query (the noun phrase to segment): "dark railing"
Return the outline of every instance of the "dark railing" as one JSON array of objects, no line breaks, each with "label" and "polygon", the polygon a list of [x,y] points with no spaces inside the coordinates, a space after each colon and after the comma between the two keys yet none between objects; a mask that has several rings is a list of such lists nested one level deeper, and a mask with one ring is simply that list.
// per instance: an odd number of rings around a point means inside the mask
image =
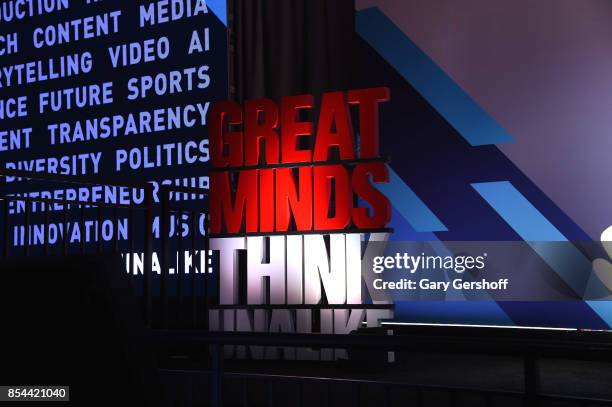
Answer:
[{"label": "dark railing", "polygon": [[[31,247],[30,242],[29,229],[33,205],[37,203],[45,205],[44,214],[44,228],[45,232],[44,247],[44,254],[48,254],[49,247],[48,242],[49,212],[46,205],[60,205],[65,206],[69,209],[77,208],[81,215],[79,221],[81,226],[84,226],[85,218],[85,209],[92,207],[98,208],[98,220],[101,220],[101,213],[103,208],[114,208],[114,215],[121,208],[130,210],[130,217],[133,217],[133,210],[143,210],[145,214],[144,230],[142,236],[145,246],[145,251],[151,248],[151,234],[153,204],[153,188],[151,184],[145,183],[132,183],[128,182],[120,183],[109,181],[96,180],[51,174],[13,170],[0,169],[0,178],[13,177],[28,180],[49,182],[57,184],[65,184],[95,186],[106,186],[135,189],[142,189],[144,193],[144,204],[109,204],[88,200],[76,199],[72,200],[21,196],[10,194],[3,194],[0,198],[3,202],[3,234],[4,238],[3,253],[4,258],[15,254],[15,250],[9,251],[9,222],[10,218],[9,213],[10,202],[24,202],[24,219],[21,223],[24,227],[24,234],[23,255],[28,255]],[[64,255],[68,255],[66,233],[63,240]],[[82,255],[85,251],[85,240],[80,238],[80,250]],[[63,208],[64,225],[66,225],[68,212],[67,208]],[[99,241],[99,251],[101,251],[101,241]],[[134,236],[130,234],[131,242]],[[102,223],[98,222],[98,228]]]},{"label": "dark railing", "polygon": [[[170,265],[169,252],[171,248],[175,248],[178,254],[175,266],[175,274],[176,279],[175,296],[176,300],[174,304],[175,316],[174,320],[176,327],[208,327],[208,308],[211,303],[209,281],[209,249],[207,209],[207,191],[199,188],[169,185],[161,185],[160,190],[160,229],[161,245],[160,262],[162,273],[160,277],[161,313],[161,319],[160,324],[162,328],[168,328],[170,319],[169,295]],[[185,268],[184,255],[185,245],[190,253],[192,270],[189,274],[189,285],[190,301],[188,307],[183,301],[185,291],[183,273]],[[196,255],[199,251],[203,256],[203,269],[200,269],[202,296],[198,295],[198,280],[196,272]],[[170,241],[170,220],[173,215],[178,221],[174,229],[178,231],[173,242]],[[185,225],[192,232],[188,234],[190,241],[186,243],[182,231]],[[188,200],[172,201],[172,194],[176,196],[190,197]],[[193,204],[198,199],[205,199],[202,206],[193,208]],[[198,229],[202,230],[202,239],[198,241]],[[198,221],[200,217],[204,223],[200,229]],[[188,318],[183,317],[187,314]]]},{"label": "dark railing", "polygon": [[[293,401],[291,405],[336,405],[358,407],[364,405],[362,394],[367,388],[382,390],[374,400],[379,406],[405,405],[404,392],[394,398],[394,392],[412,390],[416,396],[411,405],[419,407],[432,404],[425,403],[423,395],[429,392],[448,395],[448,403],[435,405],[462,406],[461,395],[477,395],[480,399],[479,405],[496,406],[500,397],[506,401],[505,405],[539,406],[558,401],[578,406],[593,405],[612,405],[612,400],[593,397],[544,393],[540,386],[539,362],[544,359],[554,359],[607,362],[612,363],[612,343],[607,333],[571,331],[561,332],[551,331],[535,335],[526,330],[517,329],[513,335],[503,335],[495,328],[449,328],[423,327],[408,329],[398,335],[373,334],[333,335],[311,334],[266,334],[231,332],[219,333],[191,331],[155,331],[157,345],[163,348],[171,345],[186,349],[209,349],[210,360],[198,367],[188,369],[174,366],[162,367],[160,371],[165,376],[177,375],[197,379],[196,384],[208,388],[207,405],[265,406],[289,405],[275,402],[276,398],[291,396]],[[395,357],[416,352],[500,356],[512,356],[523,360],[523,387],[515,390],[494,389],[483,386],[472,387],[417,384],[386,376],[383,369],[376,379],[369,378],[328,376],[320,369],[310,375],[297,373],[299,366],[286,373],[253,372],[252,366],[248,370],[224,367],[223,348],[228,345],[243,346],[307,348],[316,349],[349,349],[349,355],[356,356],[358,361],[348,367],[361,365],[361,369],[371,366],[375,369],[388,362],[379,356],[387,352],[394,352]],[[328,402],[305,403],[304,387],[314,383],[324,384],[318,390]],[[344,403],[330,402],[338,392],[337,386],[353,385],[352,398]],[[261,402],[254,402],[249,387],[262,389],[266,395]],[[297,388],[287,388],[293,382]],[[513,399],[517,404],[507,404]],[[371,396],[368,405],[373,405]]]},{"label": "dark railing", "polygon": [[[135,266],[134,253],[138,250],[143,252],[142,265],[143,272],[142,287],[144,306],[144,316],[147,326],[153,327],[160,318],[163,322],[160,326],[167,327],[167,303],[168,289],[167,285],[169,265],[168,258],[168,209],[169,197],[171,193],[185,192],[186,188],[172,185],[161,186],[159,194],[162,203],[160,212],[154,202],[154,188],[152,184],[144,182],[123,182],[12,170],[0,169],[0,178],[11,177],[17,178],[21,181],[40,182],[48,190],[51,185],[96,186],[136,189],[143,191],[142,203],[106,203],[90,199],[60,199],[36,197],[6,193],[0,195],[2,206],[2,227],[3,233],[2,256],[6,258],[10,257],[57,254],[62,256],[79,255],[90,253],[126,253],[127,269],[131,272]],[[160,294],[163,301],[155,301],[159,308],[154,305],[153,285],[154,213],[160,213],[161,230],[160,235],[161,245],[157,245],[162,257],[160,279]],[[51,206],[60,206],[61,218],[58,222],[62,225],[62,240],[54,245],[57,250],[52,250],[50,242]],[[112,211],[111,218],[114,226],[112,247],[105,249],[102,237],[104,210]],[[92,211],[97,221],[97,242],[93,245],[87,242],[83,234]],[[43,232],[42,250],[36,251],[36,244],[31,233],[31,229],[35,216],[42,217],[42,228]],[[121,245],[118,237],[119,211],[127,211],[128,241]],[[81,233],[77,247],[70,242],[68,224],[75,217]],[[207,197],[207,191],[202,189],[190,188],[199,197]],[[11,243],[11,227],[17,227],[17,239]],[[192,236],[192,254],[197,250],[195,246],[196,239]],[[136,211],[142,212],[142,220],[136,219]],[[191,209],[192,217],[195,223],[195,210]],[[153,314],[157,308],[162,317]],[[141,234],[135,230],[137,226],[142,228]],[[14,213],[10,214],[12,204]],[[194,289],[191,297],[195,297]],[[35,211],[35,205],[40,206]],[[203,241],[208,241],[205,235]],[[207,256],[207,249],[203,255]],[[195,263],[192,268],[195,272]],[[193,312],[197,311],[194,305]]]}]

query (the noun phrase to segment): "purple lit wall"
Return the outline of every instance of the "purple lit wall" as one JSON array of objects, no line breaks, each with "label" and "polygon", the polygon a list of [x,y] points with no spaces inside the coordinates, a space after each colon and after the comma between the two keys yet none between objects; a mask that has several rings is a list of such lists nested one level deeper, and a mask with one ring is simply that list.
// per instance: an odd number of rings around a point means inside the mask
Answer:
[{"label": "purple lit wall", "polygon": [[508,1],[472,0],[459,1],[441,0],[357,0],[357,10],[376,6],[390,19],[514,137],[515,143],[497,145],[501,150],[570,217],[595,240],[612,222],[612,187],[609,181],[612,175],[612,56],[612,2],[605,0],[516,0]]}]

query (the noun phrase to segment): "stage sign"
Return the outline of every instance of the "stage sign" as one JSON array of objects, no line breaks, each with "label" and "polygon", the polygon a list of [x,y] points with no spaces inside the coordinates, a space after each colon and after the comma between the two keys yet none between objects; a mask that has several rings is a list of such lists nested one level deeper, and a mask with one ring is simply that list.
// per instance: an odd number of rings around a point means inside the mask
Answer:
[{"label": "stage sign", "polygon": [[[377,328],[382,320],[393,318],[393,306],[384,292],[378,292],[363,282],[372,274],[362,273],[362,265],[381,254],[391,231],[387,226],[391,213],[390,201],[375,186],[390,182],[385,158],[379,155],[379,107],[390,99],[388,88],[380,87],[323,93],[319,106],[312,95],[296,95],[283,97],[279,104],[269,99],[248,100],[241,105],[234,102],[221,102],[214,105],[209,116],[211,133],[211,174],[210,220],[211,248],[218,256],[220,308],[210,311],[211,330],[300,333],[349,334],[365,325]],[[253,357],[301,359],[333,359],[345,354],[340,350],[299,350],[287,348],[280,355],[277,349],[251,350]],[[359,121],[353,123],[351,112]]]}]

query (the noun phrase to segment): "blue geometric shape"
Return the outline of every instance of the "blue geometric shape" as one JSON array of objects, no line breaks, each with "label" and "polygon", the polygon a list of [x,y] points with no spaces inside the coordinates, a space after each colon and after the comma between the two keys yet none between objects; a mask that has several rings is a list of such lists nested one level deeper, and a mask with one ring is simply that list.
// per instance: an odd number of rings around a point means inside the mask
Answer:
[{"label": "blue geometric shape", "polygon": [[521,237],[524,241],[568,241],[561,232],[553,225],[508,181],[500,181],[496,182],[473,183],[472,186]]},{"label": "blue geometric shape", "polygon": [[415,193],[405,183],[397,173],[387,164],[390,177],[390,183],[381,183],[375,184],[376,188],[388,198],[393,206],[406,220],[414,229],[417,232],[436,232],[447,231],[446,227]]},{"label": "blue geometric shape", "polygon": [[457,324],[478,325],[498,325],[511,326],[516,324],[501,307],[499,304],[493,301],[399,301],[395,303],[394,320],[419,323]]},{"label": "blue geometric shape", "polygon": [[514,141],[512,136],[504,129],[415,44],[376,7],[363,10],[356,13],[356,31],[366,41],[414,87],[472,146],[477,146],[510,142]]},{"label": "blue geometric shape", "polygon": [[433,232],[417,232],[398,211],[393,205],[392,210],[391,219],[387,226],[394,230],[390,237],[390,240],[395,241],[434,241],[439,239]]},{"label": "blue geometric shape", "polygon": [[590,261],[572,244],[553,244],[549,242],[568,242],[565,236],[551,223],[508,181],[471,184],[474,188],[516,232],[579,296],[584,294],[592,266]]},{"label": "blue geometric shape", "polygon": [[612,327],[612,301],[586,301],[590,308],[594,310],[599,316],[608,326],[607,328]]},{"label": "blue geometric shape", "polygon": [[206,0],[206,5],[217,17],[226,27],[227,25],[227,0]]},{"label": "blue geometric shape", "polygon": [[[537,302],[529,301],[524,302],[520,301],[508,301],[499,303],[505,311],[512,316],[515,323],[519,326],[558,328],[598,329],[607,329],[608,325],[597,311],[590,308],[588,302],[578,301],[541,301]],[[545,321],[545,325],[542,325],[542,321]]]}]

